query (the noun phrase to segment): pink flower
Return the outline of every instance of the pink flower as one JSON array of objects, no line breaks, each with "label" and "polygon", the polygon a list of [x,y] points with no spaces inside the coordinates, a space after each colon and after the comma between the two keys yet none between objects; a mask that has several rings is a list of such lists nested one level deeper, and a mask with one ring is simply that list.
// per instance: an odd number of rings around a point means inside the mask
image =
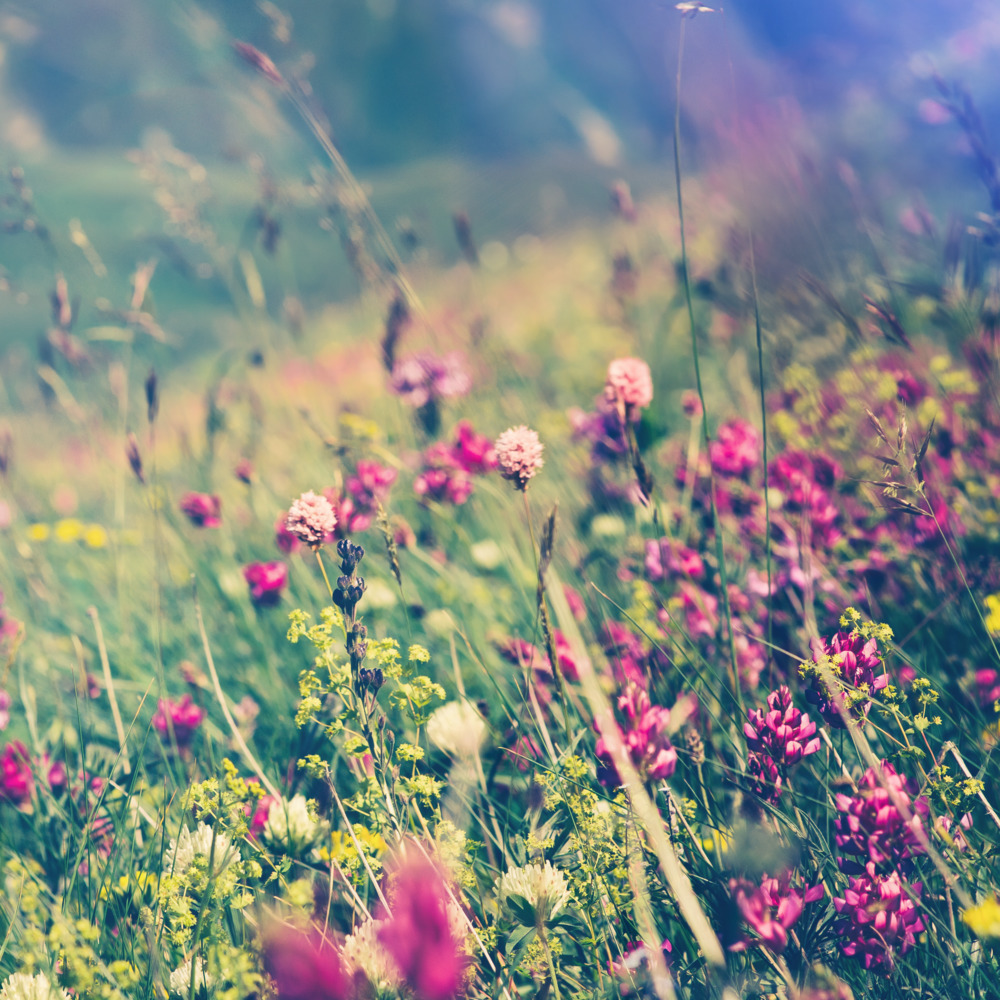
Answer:
[{"label": "pink flower", "polygon": [[246,485],[251,485],[254,472],[253,463],[247,458],[241,458],[234,468],[234,476]]},{"label": "pink flower", "polygon": [[867,968],[887,975],[893,970],[896,958],[905,954],[914,947],[916,935],[926,929],[911,894],[919,897],[922,887],[919,882],[908,886],[896,871],[888,875],[877,874],[874,863],[869,863],[863,874],[856,878],[851,878],[842,898],[833,898],[834,907],[841,918],[835,926],[835,932],[842,941],[841,949],[845,955],[856,957]]},{"label": "pink flower", "polygon": [[[661,706],[653,706],[646,691],[637,683],[630,683],[617,700],[618,714],[626,720],[620,734],[633,765],[643,782],[656,782],[670,777],[676,768],[677,754],[667,735],[670,722],[670,710]],[[604,784],[620,784],[622,780],[608,751],[606,741],[603,736],[597,740],[595,753],[605,767],[601,779]]]},{"label": "pink flower", "polygon": [[701,418],[702,414],[702,407],[700,398],[695,391],[688,390],[683,393],[681,399],[681,403],[682,411],[687,418],[692,420]]},{"label": "pink flower", "polygon": [[453,456],[459,465],[469,474],[484,474],[497,467],[497,459],[493,444],[485,435],[477,434],[468,421],[461,421],[455,429],[455,440],[453,446]]},{"label": "pink flower", "polygon": [[287,583],[288,573],[286,565],[281,562],[272,562],[262,563],[258,562],[247,565],[242,572],[250,588],[251,600],[259,607],[272,606],[277,604],[280,599],[282,591]]},{"label": "pink flower", "polygon": [[513,483],[518,490],[524,491],[530,479],[534,477],[544,464],[542,457],[544,446],[540,443],[538,433],[523,425],[505,430],[497,439],[495,445],[498,466],[502,476]]},{"label": "pink flower", "polygon": [[[738,909],[745,922],[751,926],[761,943],[771,951],[779,954],[785,949],[788,939],[787,932],[801,916],[805,904],[813,902],[823,897],[825,891],[822,884],[803,890],[790,887],[790,873],[785,872],[779,878],[763,877],[759,887],[745,879],[731,879],[729,885]],[[750,944],[749,940],[743,939],[730,946],[731,951],[745,950]]]},{"label": "pink flower", "polygon": [[12,741],[6,745],[0,758],[0,797],[8,799],[17,805],[22,805],[30,800],[34,785],[34,777],[30,759],[27,749],[21,741]]},{"label": "pink flower", "polygon": [[743,726],[749,752],[748,772],[755,780],[755,792],[769,801],[776,802],[781,794],[783,780],[789,768],[803,758],[819,751],[820,739],[815,737],[816,725],[792,705],[791,693],[787,686],[781,686],[767,697],[768,712],[757,709],[748,712],[748,722]]},{"label": "pink flower", "polygon": [[743,477],[757,466],[760,460],[760,446],[758,432],[747,422],[740,419],[734,419],[720,426],[715,440],[711,442],[709,451],[712,468],[717,473],[724,476]]},{"label": "pink flower", "polygon": [[206,715],[206,711],[192,701],[191,694],[186,694],[178,701],[160,698],[157,710],[152,719],[152,724],[164,738],[169,738],[171,725],[178,745],[183,748],[190,743]]},{"label": "pink flower", "polygon": [[631,356],[614,360],[610,363],[607,375],[605,391],[609,401],[622,403],[626,408],[647,408],[653,400],[653,383],[649,366],[642,360]]},{"label": "pink flower", "polygon": [[181,510],[196,527],[215,528],[221,524],[221,502],[219,496],[190,492],[182,497],[179,505]]},{"label": "pink flower", "polygon": [[391,957],[406,985],[418,1000],[450,1000],[460,992],[464,975],[465,959],[461,941],[453,927],[449,912],[450,904],[445,881],[434,865],[423,857],[409,857],[390,871],[389,880],[392,915],[382,912],[383,922],[378,930],[379,941]]},{"label": "pink flower", "polygon": [[11,706],[12,702],[11,696],[4,690],[0,689],[0,730],[6,729],[10,720],[10,715],[9,710]]},{"label": "pink flower", "polygon": [[814,645],[813,660],[818,663],[824,657],[832,661],[831,669],[838,684],[837,689],[831,689],[823,675],[816,670],[812,671],[812,684],[806,691],[806,700],[815,705],[826,722],[835,728],[844,728],[844,722],[837,707],[838,703],[853,717],[867,716],[871,705],[869,694],[882,690],[888,685],[888,677],[884,672],[876,679],[875,670],[883,666],[875,638],[866,640],[858,631],[838,631],[831,639]]},{"label": "pink flower", "polygon": [[354,983],[343,967],[339,954],[330,941],[315,928],[305,932],[282,926],[271,931],[263,941],[262,952],[264,968],[275,984],[277,997],[281,1000],[351,1000],[355,995]]},{"label": "pink flower", "polygon": [[422,456],[423,466],[414,481],[414,491],[420,498],[459,505],[464,504],[471,494],[473,486],[469,474],[457,461],[451,449],[441,442],[437,442],[426,450]]},{"label": "pink flower", "polygon": [[309,490],[291,504],[285,522],[286,529],[300,541],[316,551],[333,532],[337,522],[335,513],[328,499]]},{"label": "pink flower", "polygon": [[464,396],[471,387],[471,381],[458,352],[439,357],[427,352],[422,352],[396,362],[393,368],[390,384],[392,391],[409,404],[417,408],[423,407],[442,398]]},{"label": "pink flower", "polygon": [[[881,773],[870,767],[859,782],[857,793],[852,796],[836,794],[836,807],[841,814],[835,822],[837,847],[862,859],[860,863],[838,858],[841,869],[849,874],[861,870],[861,866],[867,864],[890,870],[909,868],[912,856],[925,853],[916,833],[922,831],[930,810],[926,798],[918,795],[915,781],[897,773],[891,763],[882,762]],[[908,820],[899,809],[897,803],[902,804],[911,815]]]},{"label": "pink flower", "polygon": [[287,515],[284,514],[279,516],[275,524],[275,544],[280,551],[287,554],[291,554],[299,550],[301,543],[296,535],[289,531],[286,525],[286,519]]}]

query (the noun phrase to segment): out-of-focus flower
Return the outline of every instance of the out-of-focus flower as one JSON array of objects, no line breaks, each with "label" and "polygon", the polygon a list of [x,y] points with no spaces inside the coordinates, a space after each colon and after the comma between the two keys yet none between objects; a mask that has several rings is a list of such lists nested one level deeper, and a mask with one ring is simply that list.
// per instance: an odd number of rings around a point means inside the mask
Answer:
[{"label": "out-of-focus flower", "polygon": [[888,685],[888,677],[884,672],[876,678],[875,673],[882,665],[876,640],[872,638],[866,640],[859,631],[840,631],[828,640],[815,643],[813,659],[816,663],[824,662],[829,666],[839,687],[833,690],[821,671],[814,668],[812,672],[812,683],[806,690],[806,700],[815,705],[825,721],[835,728],[844,728],[844,722],[837,708],[838,703],[853,717],[867,716],[871,705],[870,694],[881,690]]},{"label": "out-of-focus flower", "polygon": [[985,900],[976,906],[962,912],[962,920],[979,938],[986,939],[1000,938],[1000,901],[996,897]]},{"label": "out-of-focus flower", "polygon": [[473,487],[472,481],[468,473],[457,461],[452,451],[444,444],[439,442],[427,448],[422,457],[422,467],[414,481],[414,491],[419,498],[458,505],[464,504],[471,494]]},{"label": "out-of-focus flower", "polygon": [[6,729],[10,720],[10,714],[9,710],[12,703],[11,697],[6,690],[0,689],[0,730]]},{"label": "out-of-focus flower", "polygon": [[[912,856],[925,853],[918,837],[918,831],[926,832],[925,823],[930,811],[926,798],[917,794],[918,789],[914,781],[898,774],[890,762],[882,762],[880,769],[869,768],[858,783],[858,792],[852,796],[837,793],[835,801],[840,815],[835,822],[837,846],[848,854],[862,858],[860,864],[839,858],[841,869],[849,873],[859,871],[863,865],[870,864],[882,870],[908,869]],[[901,804],[911,813],[908,820],[899,809],[897,803]]]},{"label": "out-of-focus flower", "polygon": [[162,737],[169,738],[171,727],[177,743],[181,748],[189,745],[205,717],[207,712],[194,702],[190,694],[184,694],[178,702],[168,698],[159,701],[157,710],[152,719],[152,724]]},{"label": "out-of-focus flower", "polygon": [[498,437],[494,445],[497,457],[497,464],[502,476],[513,483],[518,490],[524,491],[527,487],[529,480],[534,477],[544,464],[542,456],[544,448],[539,439],[537,432],[524,425],[519,425],[504,432]]},{"label": "out-of-focus flower", "polygon": [[379,941],[379,932],[386,922],[370,918],[361,923],[352,934],[346,937],[341,948],[341,956],[348,972],[354,974],[360,973],[365,976],[378,995],[397,992],[400,985],[400,973],[391,957]]},{"label": "out-of-focus flower", "polygon": [[783,780],[789,768],[803,758],[819,751],[820,739],[815,736],[816,724],[792,705],[791,691],[784,685],[767,695],[767,712],[757,709],[750,710],[744,728],[748,749],[748,772],[755,780],[755,792],[769,801],[776,802],[781,794]]},{"label": "out-of-focus flower", "polygon": [[275,544],[280,551],[286,554],[292,554],[299,550],[301,543],[297,535],[291,532],[286,526],[286,514],[280,515],[275,523]]},{"label": "out-of-focus flower", "polygon": [[917,934],[926,929],[912,895],[919,897],[922,887],[919,882],[908,886],[897,871],[883,876],[876,872],[874,863],[869,862],[863,874],[850,880],[843,897],[834,898],[833,902],[840,919],[835,926],[835,932],[842,942],[841,949],[845,955],[857,958],[868,969],[888,975],[893,970],[896,960],[914,947]]},{"label": "out-of-focus flower", "polygon": [[193,492],[189,492],[182,497],[179,505],[181,510],[195,526],[205,528],[215,528],[221,524],[221,502],[219,496]]},{"label": "out-of-focus flower", "polygon": [[511,896],[521,896],[535,912],[536,920],[541,923],[548,923],[571,899],[570,885],[565,875],[546,861],[543,865],[533,864],[512,868],[500,876],[497,886],[497,896],[501,906],[505,906]]},{"label": "out-of-focus flower", "polygon": [[265,935],[261,948],[264,968],[274,982],[277,996],[282,1000],[352,1000],[356,993],[353,981],[344,970],[341,958],[333,944],[317,930],[302,931],[287,927],[276,927]]},{"label": "out-of-focus flower", "polygon": [[718,428],[716,439],[711,442],[709,451],[712,468],[718,475],[737,477],[745,476],[758,465],[760,458],[760,442],[758,432],[746,421],[739,418],[726,422]]},{"label": "out-of-focus flower", "polygon": [[[730,890],[742,917],[757,935],[757,940],[773,952],[780,953],[785,949],[788,939],[787,932],[800,917],[806,904],[821,899],[825,891],[822,884],[804,889],[792,888],[790,873],[786,871],[779,878],[763,877],[759,886],[745,879],[730,879]],[[745,938],[730,946],[730,950],[736,951],[745,950],[752,943]]]},{"label": "out-of-focus flower", "polygon": [[253,480],[254,472],[253,464],[249,458],[241,458],[234,468],[234,476],[246,485],[251,485]]},{"label": "out-of-focus flower", "polygon": [[497,460],[493,443],[487,436],[476,433],[468,421],[462,421],[455,427],[452,454],[460,466],[469,474],[484,474],[496,468]]},{"label": "out-of-focus flower", "polygon": [[451,701],[436,709],[427,721],[427,735],[429,740],[446,753],[456,758],[473,759],[482,743],[486,732],[486,725],[480,713],[467,701]]},{"label": "out-of-focus flower", "polygon": [[[667,735],[670,724],[670,710],[664,707],[651,705],[648,693],[638,684],[631,682],[617,700],[618,713],[626,720],[621,730],[621,737],[634,767],[643,781],[654,782],[669,778],[676,768],[677,754]],[[608,750],[605,738],[601,735],[594,750],[604,766],[603,783],[621,784],[621,778]]]},{"label": "out-of-focus flower", "polygon": [[32,975],[25,973],[14,973],[5,980],[0,991],[0,1000],[72,1000],[69,992],[52,983],[44,973],[39,973]]},{"label": "out-of-focus flower", "polygon": [[390,382],[391,390],[404,401],[418,409],[440,399],[464,396],[471,387],[471,381],[460,354],[454,352],[440,357],[426,351],[398,360],[394,366]]},{"label": "out-of-focus flower", "polygon": [[638,358],[626,357],[613,360],[608,367],[605,390],[609,402],[621,404],[628,409],[640,409],[648,407],[652,401],[654,392],[651,372],[646,362]]},{"label": "out-of-focus flower", "polygon": [[206,972],[205,964],[201,957],[187,960],[169,974],[168,981],[170,993],[185,1000],[189,995],[190,987],[193,975],[195,986],[195,997],[206,995],[214,984],[215,978]]},{"label": "out-of-focus flower", "polygon": [[0,797],[8,799],[20,806],[30,800],[34,786],[34,777],[29,754],[24,744],[19,741],[12,741],[6,745],[0,758]]},{"label": "out-of-focus flower", "polygon": [[421,857],[411,857],[390,869],[389,880],[392,915],[380,914],[382,922],[377,931],[378,940],[392,958],[404,983],[418,1000],[450,1000],[460,992],[464,974],[465,958],[462,943],[449,912],[450,902],[444,880],[433,864]]},{"label": "out-of-focus flower", "polygon": [[701,418],[702,414],[702,407],[700,398],[697,392],[689,390],[682,393],[681,402],[682,411],[687,418],[692,420]]},{"label": "out-of-focus flower", "polygon": [[[644,988],[650,981],[650,952],[644,944],[637,943],[626,946],[624,955],[619,959],[609,963],[609,971],[618,981],[618,989],[621,996],[626,998],[635,995],[647,996],[647,992]],[[672,951],[672,943],[668,940],[663,940],[661,947],[664,959],[669,966],[669,956]]]},{"label": "out-of-focus flower", "polygon": [[285,528],[300,541],[315,551],[319,549],[334,531],[337,523],[335,512],[326,496],[316,494],[312,491],[307,491],[291,504],[285,520]]},{"label": "out-of-focus flower", "polygon": [[288,575],[287,565],[279,561],[263,563],[253,563],[244,567],[243,574],[250,588],[251,600],[259,607],[273,606],[279,602],[282,592],[287,583]]}]

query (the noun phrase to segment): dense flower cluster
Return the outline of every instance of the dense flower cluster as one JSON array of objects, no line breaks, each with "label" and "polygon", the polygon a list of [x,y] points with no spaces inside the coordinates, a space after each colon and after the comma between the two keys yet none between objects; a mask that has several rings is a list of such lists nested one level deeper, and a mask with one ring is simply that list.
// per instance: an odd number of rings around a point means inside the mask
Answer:
[{"label": "dense flower cluster", "polygon": [[756,794],[774,803],[781,795],[783,781],[789,768],[804,757],[819,751],[820,739],[816,735],[816,724],[792,705],[792,696],[787,686],[783,685],[768,695],[766,712],[760,709],[750,710],[744,728],[748,751],[748,772],[753,780]]},{"label": "dense flower cluster", "polygon": [[834,929],[844,942],[841,947],[844,954],[859,959],[867,969],[887,974],[893,970],[897,959],[914,947],[916,935],[926,928],[913,897],[919,897],[922,887],[919,882],[909,886],[896,871],[886,875],[877,873],[874,862],[869,862],[862,874],[851,879],[842,897],[834,898],[833,904],[840,917]]},{"label": "dense flower cluster", "polygon": [[837,794],[835,802],[840,815],[835,822],[837,847],[850,856],[861,859],[859,864],[847,858],[840,859],[841,869],[851,873],[870,863],[880,871],[901,869],[906,870],[912,857],[925,852],[918,833],[927,834],[926,824],[930,810],[926,798],[918,796],[915,781],[897,773],[891,762],[882,762],[880,769],[869,768],[858,783],[858,792],[853,795]]},{"label": "dense flower cluster", "polygon": [[605,395],[611,403],[624,406],[628,410],[642,409],[650,405],[654,395],[652,376],[648,365],[643,360],[633,357],[614,359],[609,366],[606,380]]},{"label": "dense flower cluster", "polygon": [[461,356],[455,352],[442,356],[437,356],[429,352],[421,352],[399,360],[394,364],[390,384],[392,391],[408,404],[416,408],[422,408],[437,400],[463,396],[471,389],[471,380]]},{"label": "dense flower cluster", "polygon": [[813,653],[813,662],[825,665],[833,675],[836,686],[832,687],[824,669],[811,668],[811,685],[806,692],[807,700],[814,704],[825,721],[835,728],[844,728],[844,723],[838,705],[849,715],[857,718],[867,716],[871,706],[870,695],[885,688],[889,679],[884,672],[877,677],[875,672],[883,666],[875,638],[865,639],[861,633],[856,631],[840,631],[828,640],[816,644]]},{"label": "dense flower cluster", "polygon": [[[669,708],[651,704],[647,691],[636,683],[629,683],[617,700],[618,715],[623,720],[620,735],[632,764],[643,782],[655,782],[668,778],[674,773],[678,759],[676,750],[667,735],[672,720]],[[605,784],[621,784],[621,779],[607,746],[606,738],[602,735],[597,742],[595,752],[603,767],[601,778]]]},{"label": "dense flower cluster", "polygon": [[540,470],[544,464],[542,456],[544,448],[539,439],[537,432],[523,425],[505,430],[497,439],[494,446],[499,470],[504,479],[511,481],[518,490],[525,491],[528,483]]},{"label": "dense flower cluster", "polygon": [[335,530],[337,522],[335,511],[325,496],[316,494],[312,491],[308,491],[292,502],[285,520],[286,530],[302,543],[316,551]]}]

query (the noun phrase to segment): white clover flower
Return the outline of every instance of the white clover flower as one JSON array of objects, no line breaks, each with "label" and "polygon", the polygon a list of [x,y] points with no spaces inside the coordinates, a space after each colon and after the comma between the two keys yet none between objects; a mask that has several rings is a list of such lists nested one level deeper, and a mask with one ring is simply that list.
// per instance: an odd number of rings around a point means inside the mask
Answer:
[{"label": "white clover flower", "polygon": [[378,940],[378,930],[386,922],[369,918],[344,940],[340,955],[351,974],[361,971],[378,993],[397,991],[401,981],[399,972],[386,949]]},{"label": "white clover flower", "polygon": [[474,757],[482,744],[486,730],[486,725],[482,717],[468,701],[452,701],[441,706],[433,712],[427,723],[427,734],[430,741],[452,757],[470,759]]},{"label": "white clover flower", "polygon": [[16,973],[7,978],[0,990],[0,1000],[71,1000],[70,995],[67,991],[51,983],[45,974],[41,973],[31,975],[24,973]]},{"label": "white clover flower", "polygon": [[292,798],[279,800],[271,805],[263,835],[273,842],[284,845],[293,851],[312,843],[318,834],[319,824],[310,815],[306,798],[299,793]]},{"label": "white clover flower", "polygon": [[212,873],[218,876],[240,858],[225,832],[215,830],[207,824],[200,823],[193,832],[184,827],[177,838],[173,839],[164,854],[164,871],[169,874],[182,875],[189,870],[197,856],[202,856],[207,860],[212,857]]},{"label": "white clover flower", "polygon": [[[192,973],[192,960],[189,959],[169,974],[169,992],[185,998],[189,995]],[[200,990],[208,991],[214,984],[214,976],[209,975],[206,971],[201,957],[193,958],[196,993]]]},{"label": "white clover flower", "polygon": [[501,906],[505,905],[509,896],[518,895],[522,897],[533,907],[540,921],[550,920],[571,898],[570,888],[565,876],[547,861],[543,865],[531,864],[521,867],[512,868],[501,876],[497,888],[498,898]]}]

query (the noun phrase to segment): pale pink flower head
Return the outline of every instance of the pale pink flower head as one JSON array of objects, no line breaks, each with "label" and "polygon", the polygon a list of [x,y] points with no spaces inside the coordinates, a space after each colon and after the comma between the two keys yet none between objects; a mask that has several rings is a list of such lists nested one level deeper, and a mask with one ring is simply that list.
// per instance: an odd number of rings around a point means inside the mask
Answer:
[{"label": "pale pink flower head", "polygon": [[285,528],[300,541],[314,550],[318,550],[328,536],[332,534],[336,526],[337,520],[333,507],[325,496],[316,494],[309,490],[292,503],[285,520]]},{"label": "pale pink flower head", "polygon": [[544,466],[542,455],[544,448],[536,432],[523,424],[506,430],[498,437],[494,445],[499,469],[503,478],[512,481],[518,490],[524,491],[529,481]]},{"label": "pale pink flower head", "polygon": [[622,403],[625,407],[641,409],[649,406],[653,398],[653,383],[649,366],[642,359],[631,357],[617,358],[610,363],[607,375],[605,391],[609,401]]}]

